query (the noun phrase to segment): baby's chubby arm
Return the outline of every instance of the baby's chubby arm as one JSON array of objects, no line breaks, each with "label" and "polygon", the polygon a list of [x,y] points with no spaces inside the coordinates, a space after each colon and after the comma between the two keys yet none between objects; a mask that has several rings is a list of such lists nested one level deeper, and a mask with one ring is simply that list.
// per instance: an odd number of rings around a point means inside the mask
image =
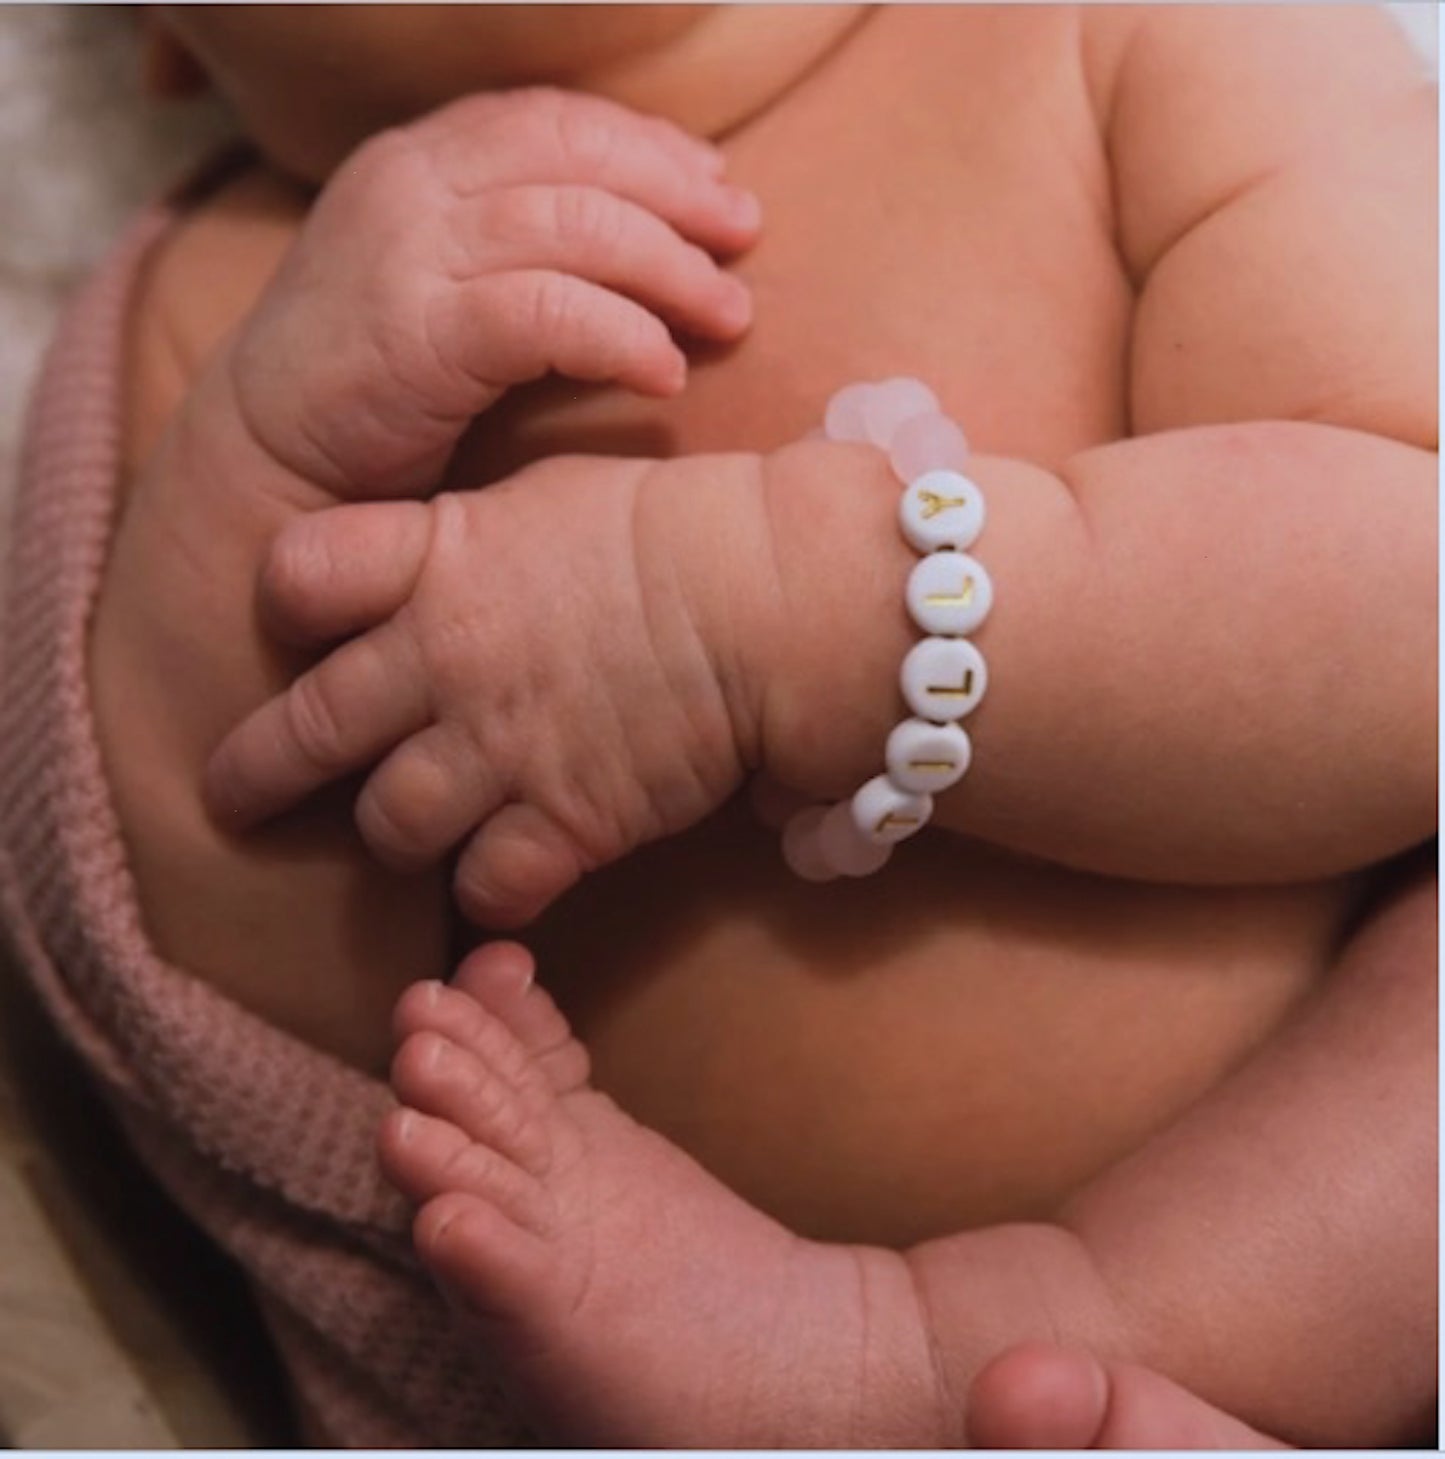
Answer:
[{"label": "baby's chubby arm", "polygon": [[672,327],[715,339],[734,339],[751,317],[747,292],[711,257],[748,246],[757,232],[757,204],[723,179],[720,153],[677,128],[597,98],[537,88],[466,97],[408,125],[375,135],[344,163],[324,188],[256,307],[221,346],[182,406],[175,428],[191,470],[241,472],[293,506],[312,507],[350,499],[421,495],[434,488],[464,428],[510,387],[552,372],[664,396],[682,389],[687,367]]},{"label": "baby's chubby arm", "polygon": [[[896,527],[899,486],[879,451],[818,441],[776,451],[653,462],[557,457],[482,492],[444,494],[430,503],[364,503],[298,519],[276,541],[260,590],[269,621],[292,640],[346,643],[231,734],[212,761],[207,789],[217,814],[238,825],[272,814],[329,780],[380,761],[357,805],[363,835],[384,859],[403,866],[432,862],[486,821],[458,867],[463,908],[495,926],[525,921],[586,870],[702,818],[757,767],[816,797],[842,796],[880,768],[882,743],[898,714],[897,667],[916,635],[903,610],[903,585],[915,557]],[[1434,495],[1424,452],[1343,428],[1275,423],[1197,428],[1088,452],[1057,474],[1026,463],[979,456],[970,468],[989,494],[989,521],[975,550],[996,581],[994,612],[974,636],[990,662],[989,694],[969,722],[976,749],[969,776],[939,801],[939,822],[1019,850],[1114,874],[1206,881],[1304,879],[1361,867],[1416,845],[1433,827]]]},{"label": "baby's chubby arm", "polygon": [[[1088,451],[1054,471],[1010,459],[976,456],[968,469],[987,497],[988,523],[971,551],[990,572],[996,593],[989,619],[971,636],[989,662],[989,691],[965,724],[975,749],[965,780],[938,798],[934,822],[1021,852],[1106,874],[1199,882],[1305,880],[1367,865],[1418,844],[1434,828],[1435,504],[1433,456],[1387,440],[1330,427],[1281,422],[1185,429]],[[899,485],[872,449],[808,444],[769,459],[773,623],[758,630],[769,662],[759,677],[755,758],[782,782],[822,799],[844,795],[881,768],[883,740],[904,711],[896,688],[898,664],[919,634],[902,612],[902,587],[916,556],[901,542],[894,515]]]},{"label": "baby's chubby arm", "polygon": [[[976,550],[999,590],[993,616],[977,636],[994,672],[988,697],[969,724],[977,742],[972,771],[941,809],[941,822],[1018,849],[1107,873],[1192,880],[1306,878],[1377,860],[1429,835],[1434,825],[1436,620],[1435,94],[1390,21],[1374,7],[1085,7],[1085,41],[1115,185],[1120,253],[1138,292],[1127,389],[1134,437],[1037,470],[1019,462],[977,461],[992,516]],[[775,746],[788,778],[810,790],[844,791],[846,776],[820,786],[821,740],[845,720],[819,680],[782,673]],[[845,641],[861,646],[866,625],[840,592],[825,599]],[[823,583],[795,596],[794,622],[808,622]],[[878,684],[906,639],[896,631],[874,670]],[[850,557],[847,592],[869,581],[863,556]],[[868,598],[875,622],[895,622],[884,591]],[[800,672],[820,659],[814,642],[793,659]],[[890,530],[877,509],[870,532],[879,542]],[[868,729],[881,744],[885,714]]]},{"label": "baby's chubby arm", "polygon": [[[259,588],[264,615],[281,636],[316,645],[348,640],[232,732],[211,760],[206,790],[216,814],[237,827],[271,815],[334,778],[375,765],[356,810],[367,843],[392,865],[425,866],[470,836],[456,875],[462,908],[490,926],[524,923],[584,872],[703,818],[758,767],[819,798],[846,794],[880,767],[882,743],[898,714],[897,667],[916,636],[902,605],[913,554],[896,527],[899,486],[879,451],[812,440],[773,452],[641,461],[576,457],[544,461],[493,487],[416,502],[354,504],[296,519],[275,542]],[[1429,835],[1432,711],[1433,495],[1413,476],[1419,453],[1353,431],[1286,424],[1202,429],[1089,453],[1069,468],[1078,486],[1028,463],[979,456],[971,469],[989,492],[989,521],[975,550],[997,584],[994,611],[974,637],[991,663],[988,696],[968,722],[977,746],[969,776],[939,801],[939,820],[1020,850],[1113,872],[1211,879],[1319,876],[1379,860]],[[1352,678],[1372,683],[1350,715],[1333,713],[1333,698]],[[1101,501],[1087,507],[1093,458],[1106,458]],[[1380,606],[1366,615],[1348,598],[1362,583]],[[1232,564],[1239,582],[1219,592],[1214,564]],[[1155,439],[1168,459],[1152,472]]]}]

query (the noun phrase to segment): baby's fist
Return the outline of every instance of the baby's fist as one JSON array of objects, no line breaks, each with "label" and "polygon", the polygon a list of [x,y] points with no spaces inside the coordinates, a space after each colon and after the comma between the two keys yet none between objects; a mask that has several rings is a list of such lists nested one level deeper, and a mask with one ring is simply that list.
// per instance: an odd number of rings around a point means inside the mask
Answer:
[{"label": "baby's fist", "polygon": [[751,317],[747,291],[712,258],[752,243],[757,223],[755,203],[721,180],[721,154],[675,127],[598,98],[542,88],[467,97],[407,126],[379,134],[360,148],[329,181],[267,293],[228,354],[230,378],[239,414],[260,445],[286,469],[342,498],[412,495],[434,486],[462,431],[509,387],[552,372],[663,396],[682,388],[686,364],[670,328],[725,341],[737,337]]}]

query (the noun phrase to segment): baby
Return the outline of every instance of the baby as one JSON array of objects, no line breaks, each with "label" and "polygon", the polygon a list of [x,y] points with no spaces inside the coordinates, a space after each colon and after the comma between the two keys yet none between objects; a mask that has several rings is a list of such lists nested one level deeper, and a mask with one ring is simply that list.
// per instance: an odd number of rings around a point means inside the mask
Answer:
[{"label": "baby", "polygon": [[[593,1443],[944,1446],[964,1441],[1126,1441],[1090,1368],[1087,1403],[1061,1428],[1009,1421],[1040,1372],[1081,1375],[1036,1348],[992,1366],[1009,1346],[1045,1335],[1110,1363],[1117,1415],[1149,1391],[1138,1362],[1297,1442],[1382,1443],[1413,1433],[1433,1393],[1433,95],[1377,15],[1359,12],[938,8],[179,12],[170,17],[279,163],[319,181],[315,204],[270,174],[240,173],[188,203],[145,257],[132,307],[120,472],[130,487],[101,568],[86,535],[70,558],[97,576],[84,676],[146,938],[211,991],[365,1072],[383,1061],[397,985],[442,973],[446,883],[368,865],[334,796],[248,836],[236,834],[338,776],[373,769],[355,806],[365,843],[409,873],[461,848],[453,888],[463,911],[528,937],[589,1061],[532,973],[529,953],[504,942],[473,952],[450,989],[425,980],[404,995],[384,1163],[421,1209],[418,1249],[475,1316],[440,1365],[374,1361],[388,1338],[379,1298],[363,1340],[218,1188],[243,1177],[315,1215],[321,1198],[262,1170],[256,1143],[217,1154],[205,1184],[167,1148],[192,1132],[155,1068],[130,1079],[173,1126],[142,1147],[201,1216],[248,1262],[295,1363],[316,1432],[360,1441],[479,1441],[475,1427],[429,1423],[420,1382],[449,1401],[499,1363],[549,1433]],[[933,831],[865,883],[796,884],[732,804],[748,772],[810,797],[843,795],[878,769],[912,632],[900,607],[911,553],[893,525],[898,482],[867,445],[794,444],[849,378],[928,379],[976,449],[997,605],[976,638],[992,669],[966,778],[940,798]],[[129,924],[97,911],[80,982],[123,981],[142,954]],[[42,866],[12,902],[52,965]],[[210,1153],[253,1089],[238,1077],[208,1099]],[[587,95],[510,90],[538,80],[674,118],[725,153]],[[368,1369],[403,1415],[390,1430],[357,1417]],[[21,756],[7,749],[7,847],[20,867]],[[357,1278],[371,1248],[335,1237],[338,1277]],[[548,371],[618,389],[512,389]],[[714,342],[688,368],[665,326]],[[315,1118],[289,1132],[299,1148],[325,1143]]]}]

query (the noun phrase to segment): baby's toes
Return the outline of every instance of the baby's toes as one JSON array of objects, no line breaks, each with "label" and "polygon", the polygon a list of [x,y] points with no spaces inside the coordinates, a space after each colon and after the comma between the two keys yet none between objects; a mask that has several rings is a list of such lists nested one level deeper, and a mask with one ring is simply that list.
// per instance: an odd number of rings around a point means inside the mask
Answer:
[{"label": "baby's toes", "polygon": [[496,1151],[472,1141],[455,1125],[404,1107],[393,1111],[383,1121],[378,1136],[378,1155],[385,1176],[410,1200],[418,1206],[450,1192],[487,1201],[516,1223],[541,1235],[553,1230],[554,1204],[536,1178]]},{"label": "baby's toes", "polygon": [[537,1066],[531,1052],[505,1020],[466,990],[430,980],[411,985],[398,1001],[393,1017],[393,1028],[399,1042],[423,1033],[434,1033],[464,1051],[491,1074],[502,1081],[539,1114],[545,1114],[554,1101],[554,1090]]},{"label": "baby's toes", "polygon": [[463,913],[480,925],[501,928],[525,926],[579,880],[588,867],[574,839],[548,815],[527,803],[510,803],[488,818],[462,852],[455,875],[454,890]]},{"label": "baby's toes", "polygon": [[295,517],[275,538],[262,568],[258,591],[258,608],[269,630],[287,641],[305,644],[331,642],[359,633],[393,615],[408,601],[425,559],[431,537],[431,509],[420,501],[344,505]]},{"label": "baby's toes", "polygon": [[473,1142],[490,1148],[538,1177],[545,1175],[552,1167],[555,1108],[542,1109],[535,1089],[529,1098],[494,1067],[465,1047],[436,1032],[425,1030],[406,1037],[392,1064],[392,1084],[400,1103],[454,1125]]},{"label": "baby's toes", "polygon": [[588,1054],[551,998],[535,980],[532,956],[518,943],[492,941],[474,950],[461,964],[452,982],[453,988],[472,997],[504,1023],[560,1096],[584,1087],[591,1073]]},{"label": "baby's toes", "polygon": [[511,1219],[507,1212],[487,1201],[461,1192],[449,1192],[428,1202],[415,1218],[413,1234],[417,1252],[439,1283],[476,1316],[512,1324],[543,1314],[554,1308],[559,1263],[557,1249],[537,1233]]}]

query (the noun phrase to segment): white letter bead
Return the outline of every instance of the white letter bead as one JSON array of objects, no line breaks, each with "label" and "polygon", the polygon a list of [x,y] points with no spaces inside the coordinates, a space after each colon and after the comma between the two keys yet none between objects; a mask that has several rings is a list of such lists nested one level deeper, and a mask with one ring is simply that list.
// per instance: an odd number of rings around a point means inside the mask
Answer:
[{"label": "white letter bead", "polygon": [[970,633],[984,621],[992,605],[993,595],[991,580],[980,563],[966,553],[944,550],[929,554],[919,561],[910,575],[906,588],[907,608],[914,621],[924,632],[942,635],[960,635]]},{"label": "white letter bead", "polygon": [[784,859],[789,868],[803,880],[818,883],[834,880],[839,874],[825,858],[820,839],[820,825],[829,807],[814,805],[797,812],[790,817],[783,828],[781,845]]},{"label": "white letter bead", "polygon": [[966,715],[979,703],[987,687],[987,672],[982,653],[967,639],[930,637],[919,641],[905,656],[900,670],[900,685],[903,696],[913,713],[924,719],[941,722],[953,721]]},{"label": "white letter bead", "polygon": [[819,825],[817,841],[821,858],[834,874],[855,877],[867,876],[880,869],[891,856],[891,844],[877,842],[863,835],[854,823],[848,802],[839,802],[827,809]]},{"label": "white letter bead", "polygon": [[903,791],[936,794],[953,785],[963,777],[971,761],[972,747],[968,734],[956,723],[936,724],[915,717],[900,722],[890,734],[885,751],[888,779]]},{"label": "white letter bead", "polygon": [[875,843],[892,844],[916,833],[925,824],[932,812],[933,806],[931,795],[900,790],[886,775],[878,775],[855,792],[850,805],[852,821],[858,832]]},{"label": "white letter bead", "polygon": [[955,471],[933,470],[925,473],[910,483],[900,499],[899,525],[908,542],[921,553],[930,553],[941,548],[965,549],[979,537],[985,521],[984,499],[978,487],[966,477]]}]

